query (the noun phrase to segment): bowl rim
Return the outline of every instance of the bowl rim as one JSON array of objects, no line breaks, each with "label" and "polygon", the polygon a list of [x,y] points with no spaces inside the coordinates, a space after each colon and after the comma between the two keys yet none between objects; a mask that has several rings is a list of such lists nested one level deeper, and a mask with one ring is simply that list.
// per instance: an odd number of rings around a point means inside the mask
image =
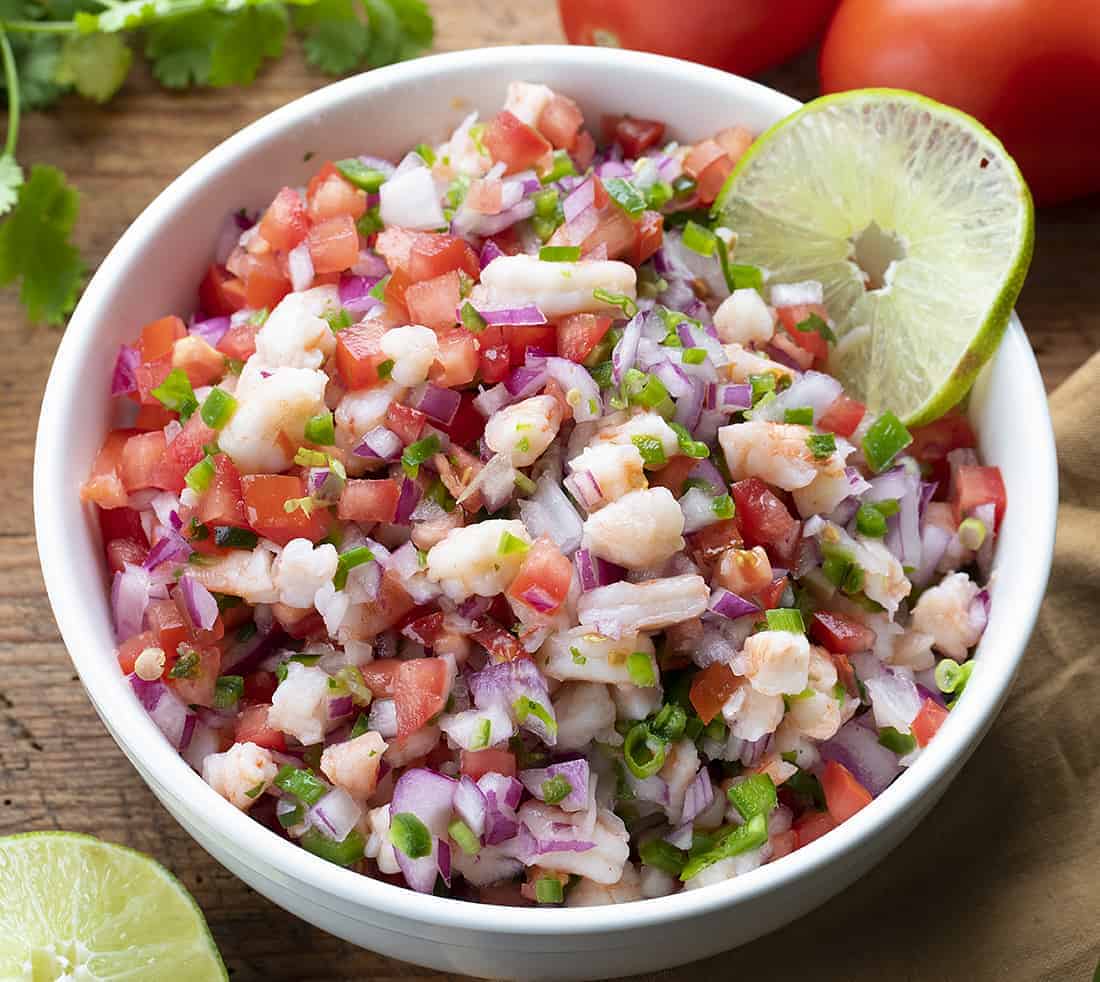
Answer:
[{"label": "bowl rim", "polygon": [[114,245],[86,289],[57,350],[44,395],[36,438],[33,497],[36,538],[47,592],[66,648],[101,719],[141,774],[154,775],[158,790],[213,834],[235,844],[241,861],[259,870],[263,865],[334,899],[444,929],[481,930],[504,936],[590,935],[636,929],[698,916],[775,891],[848,855],[917,805],[975,749],[1005,698],[1036,619],[1050,569],[1058,498],[1054,443],[1044,389],[1035,359],[1015,314],[1002,343],[1028,371],[1017,382],[1022,397],[1041,405],[1035,473],[1032,565],[1012,575],[1027,577],[1029,604],[1011,615],[1019,636],[1011,651],[999,653],[994,672],[953,713],[916,763],[870,805],[824,837],[774,863],[722,883],[669,896],[601,907],[571,908],[514,908],[425,895],[329,864],[266,829],[254,836],[258,823],[217,795],[161,736],[122,680],[94,671],[94,657],[81,643],[94,616],[67,564],[62,514],[72,506],[73,476],[65,461],[65,427],[53,424],[72,415],[81,364],[93,353],[97,325],[108,316],[104,296],[112,279],[136,260],[142,242],[157,235],[163,218],[210,177],[232,168],[236,156],[332,106],[385,94],[387,87],[450,72],[512,67],[520,76],[535,77],[544,66],[581,65],[612,71],[619,65],[645,69],[677,83],[726,88],[731,97],[795,109],[800,103],[758,83],[703,66],[645,52],[559,45],[489,47],[433,55],[347,78],[295,99],[236,132],[191,165],[148,205]]}]

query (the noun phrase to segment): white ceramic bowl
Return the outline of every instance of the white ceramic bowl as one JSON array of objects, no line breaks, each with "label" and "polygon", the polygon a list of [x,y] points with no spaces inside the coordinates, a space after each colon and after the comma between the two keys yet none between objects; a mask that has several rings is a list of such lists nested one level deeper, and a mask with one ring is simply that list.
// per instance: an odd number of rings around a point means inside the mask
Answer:
[{"label": "white ceramic bowl", "polygon": [[210,854],[272,901],[335,935],[391,956],[443,970],[498,977],[563,980],[611,977],[672,966],[742,944],[805,913],[854,881],[901,841],[939,798],[986,731],[1007,693],[1043,597],[1052,552],[1057,496],[1054,445],[1041,377],[1022,329],[1014,318],[996,358],[979,379],[970,406],[986,460],[1002,467],[1010,501],[999,546],[992,612],[967,695],[918,762],[873,803],[838,829],[796,853],[732,881],[674,896],[613,907],[578,909],[512,909],[424,896],[331,865],[265,830],[214,793],[175,753],[141,708],[117,668],[101,546],[93,517],[76,495],[109,424],[109,385],[116,346],[159,315],[188,310],[225,216],[242,206],[262,207],[283,184],[303,184],[318,160],[368,152],[394,156],[424,138],[441,139],[472,106],[489,115],[501,105],[509,79],[545,82],[577,99],[590,120],[608,111],[665,119],[672,136],[694,140],[735,122],[759,131],[798,106],[792,99],[743,79],[695,65],[641,53],[581,47],[512,47],[441,55],[371,72],[321,89],[252,124],[193,165],[152,203],[118,242],[87,289],[59,348],[44,398],[36,451],[34,497],[38,545],[50,600],[71,657],[102,720],[160,801]]}]

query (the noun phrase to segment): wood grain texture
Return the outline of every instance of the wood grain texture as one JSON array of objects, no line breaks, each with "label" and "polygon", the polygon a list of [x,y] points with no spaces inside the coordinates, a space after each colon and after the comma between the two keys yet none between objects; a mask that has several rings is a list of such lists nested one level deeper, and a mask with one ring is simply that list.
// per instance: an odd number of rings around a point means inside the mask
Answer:
[{"label": "wood grain texture", "polygon": [[[281,911],[218,866],[190,840],[153,798],[95,716],[60,642],[40,576],[34,542],[31,502],[32,430],[59,333],[26,324],[10,291],[0,299],[0,433],[8,461],[1,477],[5,507],[0,512],[0,833],[59,828],[92,833],[154,854],[180,877],[204,910],[234,979],[440,979],[449,978],[352,948]],[[21,158],[61,166],[83,194],[77,242],[91,264],[100,260],[129,223],[170,180],[217,143],[250,121],[323,83],[293,51],[250,88],[175,94],[160,89],[139,69],[117,99],[104,108],[71,99],[49,115],[33,114],[25,119]],[[1019,306],[1049,387],[1055,386],[1100,347],[1099,198],[1040,212],[1035,262]],[[489,44],[561,41],[554,4],[529,0],[435,0],[439,51]],[[799,98],[813,97],[816,82],[812,55],[765,76],[765,81]],[[726,976],[720,961],[692,968],[692,978]]]}]

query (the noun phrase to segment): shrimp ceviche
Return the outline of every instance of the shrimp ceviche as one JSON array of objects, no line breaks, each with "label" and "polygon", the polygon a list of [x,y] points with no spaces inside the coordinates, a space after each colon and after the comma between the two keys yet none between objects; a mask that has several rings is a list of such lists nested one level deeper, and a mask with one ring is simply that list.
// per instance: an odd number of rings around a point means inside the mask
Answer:
[{"label": "shrimp ceviche", "polygon": [[234,215],[188,321],[171,314],[146,325],[118,354],[112,385],[122,426],[109,433],[81,496],[97,506],[107,556],[119,667],[159,729],[218,794],[271,830],[328,861],[421,892],[502,904],[587,905],[651,898],[730,879],[809,844],[864,807],[921,754],[966,686],[989,609],[986,581],[1006,498],[998,468],[979,465],[971,427],[958,412],[911,433],[892,413],[872,414],[826,372],[835,339],[819,282],[767,283],[762,270],[736,262],[736,232],[709,220],[708,209],[753,135],[735,126],[691,145],[668,140],[662,121],[610,116],[591,132],[573,100],[540,84],[510,84],[504,109],[485,123],[472,114],[440,145],[420,144],[397,163],[366,156],[324,163],[305,187],[283,187],[259,215]]}]

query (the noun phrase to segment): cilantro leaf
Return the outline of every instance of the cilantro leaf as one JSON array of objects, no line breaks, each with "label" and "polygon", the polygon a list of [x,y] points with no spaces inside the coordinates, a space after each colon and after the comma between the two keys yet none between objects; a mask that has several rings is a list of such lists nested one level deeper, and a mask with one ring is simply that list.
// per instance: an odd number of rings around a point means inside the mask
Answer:
[{"label": "cilantro leaf", "polygon": [[24,177],[22,169],[12,156],[5,154],[0,156],[0,215],[5,214],[15,206],[18,196],[18,190],[24,182]]},{"label": "cilantro leaf", "polygon": [[[56,82],[55,77],[60,59],[61,40],[55,35],[36,34],[20,35],[10,34],[9,38],[15,58],[19,84],[19,101],[22,109],[41,109],[52,105],[67,89]],[[0,85],[4,79],[0,73]]]},{"label": "cilantro leaf", "polygon": [[151,26],[145,32],[145,55],[150,60],[152,73],[160,83],[170,88],[185,88],[191,85],[209,84],[212,43],[224,29],[224,18],[214,12],[202,11],[171,19]]},{"label": "cilantro leaf", "polygon": [[434,27],[431,16],[422,0],[361,0],[369,16],[371,40],[366,59],[371,66],[385,65],[414,56],[431,45],[434,37]]},{"label": "cilantro leaf", "polygon": [[369,48],[371,37],[370,28],[358,17],[356,0],[319,0],[318,3],[296,8],[293,13],[294,27],[304,34],[303,45],[308,63],[329,74],[338,75],[350,72],[362,64]]},{"label": "cilantro leaf", "polygon": [[28,180],[20,190],[16,207],[0,226],[0,287],[21,279],[20,298],[31,320],[57,324],[74,308],[85,269],[78,252],[69,239],[79,208],[79,194],[66,184],[62,172],[50,166],[34,165]]},{"label": "cilantro leaf", "polygon": [[114,34],[71,35],[63,44],[54,78],[60,84],[73,86],[80,95],[100,103],[106,102],[118,91],[128,74],[132,60],[132,52],[123,39]]},{"label": "cilantro leaf", "polygon": [[254,80],[265,57],[277,57],[282,54],[289,19],[285,7],[279,3],[265,3],[246,7],[230,17],[228,25],[212,46],[209,83],[217,87],[248,84]]}]

